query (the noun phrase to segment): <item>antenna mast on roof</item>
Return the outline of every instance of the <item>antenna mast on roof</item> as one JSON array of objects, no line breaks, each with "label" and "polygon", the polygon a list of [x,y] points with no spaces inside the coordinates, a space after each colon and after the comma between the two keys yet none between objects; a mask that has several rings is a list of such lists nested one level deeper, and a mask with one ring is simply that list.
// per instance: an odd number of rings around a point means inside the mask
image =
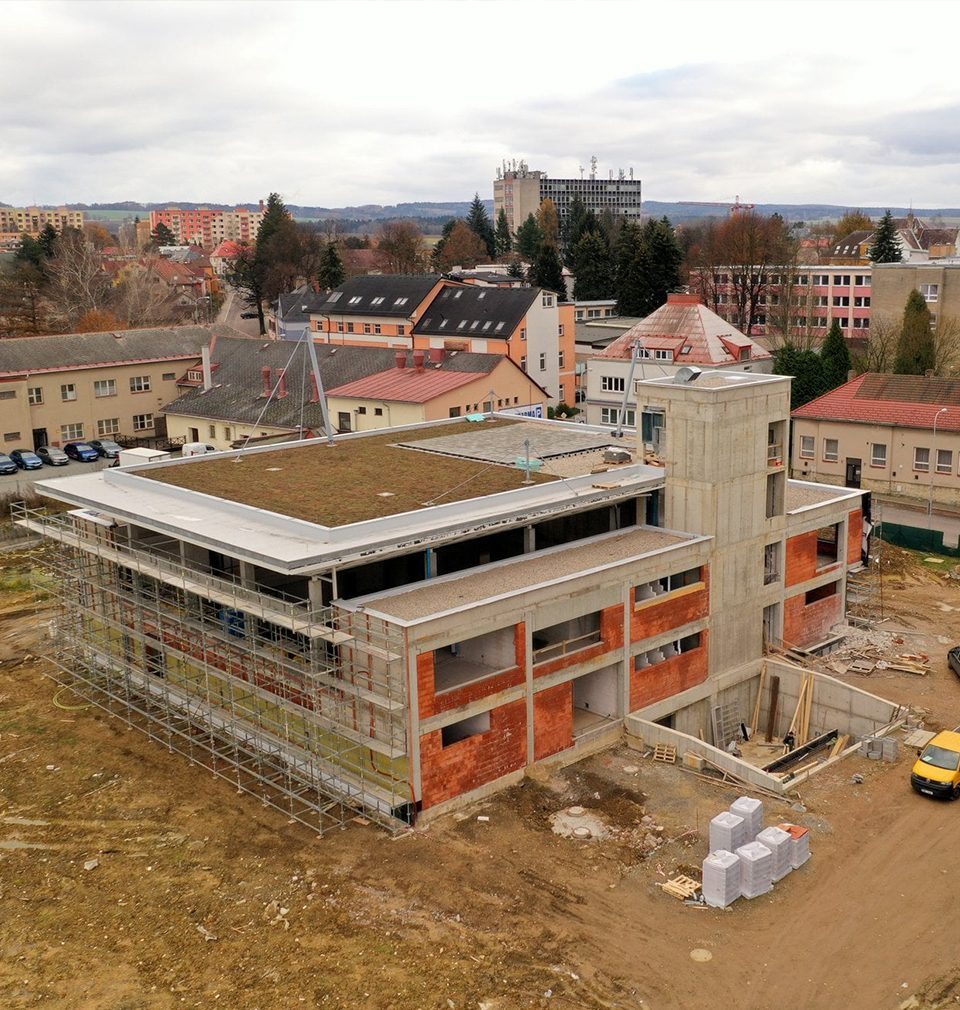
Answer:
[{"label": "antenna mast on roof", "polygon": [[328,444],[334,445],[333,431],[330,422],[327,399],[323,385],[317,358],[314,340],[307,332],[307,342],[311,363],[312,370],[315,378],[323,422],[327,437]]}]

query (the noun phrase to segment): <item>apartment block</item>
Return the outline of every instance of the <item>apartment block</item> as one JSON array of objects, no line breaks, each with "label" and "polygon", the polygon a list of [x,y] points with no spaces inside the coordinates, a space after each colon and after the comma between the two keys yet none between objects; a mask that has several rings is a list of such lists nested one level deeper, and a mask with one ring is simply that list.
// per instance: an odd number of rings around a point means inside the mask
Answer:
[{"label": "apartment block", "polygon": [[860,560],[860,492],[788,480],[782,458],[789,424],[789,378],[720,372],[648,380],[641,395],[664,415],[664,466],[644,465],[640,448],[597,428],[492,413],[483,420],[454,419],[337,437],[333,445],[311,440],[40,482],[40,492],[73,508],[53,514],[21,510],[18,521],[60,543],[59,614],[51,644],[62,677],[84,696],[309,826],[324,831],[361,812],[394,830],[519,780],[532,763],[575,760],[619,739],[628,718],[653,718],[680,731],[712,734],[710,712],[732,692],[747,695],[759,674],[765,641],[812,647],[829,640],[844,611],[846,571]]},{"label": "apartment block", "polygon": [[173,207],[150,211],[150,232],[162,223],[172,231],[178,243],[199,245],[208,250],[212,251],[225,242],[254,242],[264,215],[262,202],[259,210],[252,211],[239,207],[231,211],[207,208],[185,209]]},{"label": "apartment block", "polygon": [[873,302],[872,311],[877,319],[883,319],[895,328],[902,319],[907,300],[912,290],[918,290],[926,301],[931,314],[931,324],[936,325],[939,321],[960,320],[960,258],[943,258],[925,263],[876,264],[873,268]]},{"label": "apartment block", "polygon": [[578,196],[587,210],[600,214],[608,211],[614,215],[639,222],[642,213],[641,180],[634,179],[633,168],[629,172],[619,171],[615,179],[611,171],[609,179],[597,177],[595,158],[593,159],[589,176],[569,179],[552,179],[543,171],[531,171],[525,161],[506,163],[498,167],[494,184],[494,217],[498,216],[501,209],[505,212],[511,232],[515,232],[531,213],[535,215],[544,199],[550,199],[556,207],[561,224],[567,217],[571,203]]},{"label": "apartment block", "polygon": [[26,234],[36,237],[50,223],[59,233],[66,227],[82,229],[85,219],[83,211],[70,210],[65,207],[55,208],[38,207],[16,208],[0,206],[0,233],[13,233]]}]

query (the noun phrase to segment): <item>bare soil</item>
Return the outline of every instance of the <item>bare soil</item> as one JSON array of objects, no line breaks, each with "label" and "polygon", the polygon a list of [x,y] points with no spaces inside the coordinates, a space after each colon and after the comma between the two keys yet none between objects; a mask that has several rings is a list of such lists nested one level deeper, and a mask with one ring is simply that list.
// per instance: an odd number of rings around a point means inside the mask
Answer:
[{"label": "bare soil", "polygon": [[[723,911],[683,905],[656,886],[678,872],[697,873],[706,849],[706,825],[738,794],[621,747],[555,773],[543,773],[483,803],[394,840],[359,822],[320,838],[97,710],[72,708],[78,699],[45,677],[43,613],[36,615],[31,594],[12,577],[0,599],[0,1007],[99,1010],[334,1008],[506,1010],[510,1008],[706,1008],[842,1010],[956,1006],[960,993],[956,910],[960,901],[960,805],[929,801],[910,792],[910,754],[889,765],[852,756],[803,787],[801,809],[767,800],[767,823],[786,818],[811,827],[813,858],[768,895]],[[904,628],[926,635],[936,671],[924,679],[889,671],[851,680],[866,689],[928,708],[932,725],[960,724],[960,682],[940,666],[946,639],[960,642],[960,589],[926,573],[919,562],[892,577],[904,583],[884,600]],[[579,804],[610,830],[606,840],[584,842],[552,833],[549,815]]]}]

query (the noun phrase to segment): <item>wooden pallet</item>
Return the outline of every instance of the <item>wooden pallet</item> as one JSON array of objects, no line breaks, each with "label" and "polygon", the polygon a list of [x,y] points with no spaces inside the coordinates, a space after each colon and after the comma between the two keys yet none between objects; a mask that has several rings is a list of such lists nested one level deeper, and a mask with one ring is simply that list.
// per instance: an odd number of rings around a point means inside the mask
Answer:
[{"label": "wooden pallet", "polygon": [[676,745],[659,743],[655,745],[653,760],[672,764],[676,762],[677,750]]},{"label": "wooden pallet", "polygon": [[700,883],[685,875],[681,875],[660,885],[663,891],[680,900],[686,900],[694,897],[701,887]]}]

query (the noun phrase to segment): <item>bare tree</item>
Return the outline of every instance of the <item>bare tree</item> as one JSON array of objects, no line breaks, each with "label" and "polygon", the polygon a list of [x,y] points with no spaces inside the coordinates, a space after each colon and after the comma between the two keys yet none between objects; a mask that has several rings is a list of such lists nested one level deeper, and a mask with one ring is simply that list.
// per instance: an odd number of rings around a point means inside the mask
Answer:
[{"label": "bare tree", "polygon": [[49,279],[48,296],[55,313],[71,327],[86,312],[107,309],[111,294],[111,283],[102,268],[100,254],[87,240],[82,232],[66,228],[58,239],[54,256],[46,265],[46,272]]},{"label": "bare tree", "polygon": [[935,375],[954,378],[960,371],[960,319],[953,316],[941,316],[937,321],[934,331]]},{"label": "bare tree", "polygon": [[133,328],[151,326],[180,321],[184,314],[174,303],[170,290],[148,262],[132,264],[124,270],[120,281],[113,291],[111,305],[115,314]]},{"label": "bare tree", "polygon": [[860,349],[852,349],[852,357],[855,370],[859,372],[892,372],[901,330],[901,321],[888,316],[880,315],[871,318],[865,342]]},{"label": "bare tree", "polygon": [[376,247],[378,262],[383,272],[391,274],[421,274],[427,271],[428,255],[421,231],[413,221],[399,220],[386,223],[381,227]]}]

